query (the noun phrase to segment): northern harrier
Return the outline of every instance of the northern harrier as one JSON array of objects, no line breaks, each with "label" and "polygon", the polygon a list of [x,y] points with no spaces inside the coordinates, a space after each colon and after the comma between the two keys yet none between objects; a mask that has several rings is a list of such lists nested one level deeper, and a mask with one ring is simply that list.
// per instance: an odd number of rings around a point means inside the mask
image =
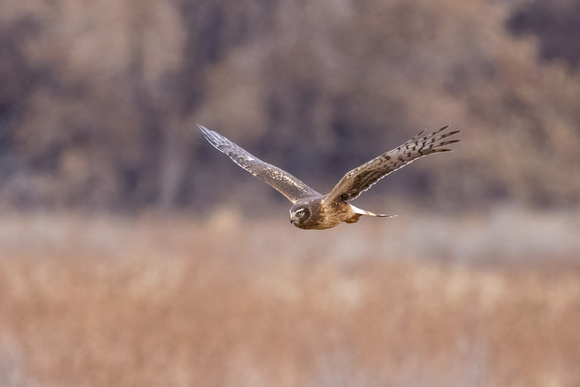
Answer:
[{"label": "northern harrier", "polygon": [[290,213],[290,222],[297,227],[303,229],[328,229],[336,226],[343,222],[356,223],[362,215],[378,217],[391,217],[395,215],[376,214],[356,207],[348,203],[390,173],[410,163],[416,159],[427,155],[451,151],[444,147],[460,140],[445,140],[461,131],[449,131],[445,132],[446,126],[430,134],[422,136],[425,130],[400,146],[379,156],[348,172],[328,194],[322,195],[289,173],[275,166],[260,160],[218,133],[198,125],[206,138],[215,148],[227,155],[238,165],[280,192],[293,203]]}]

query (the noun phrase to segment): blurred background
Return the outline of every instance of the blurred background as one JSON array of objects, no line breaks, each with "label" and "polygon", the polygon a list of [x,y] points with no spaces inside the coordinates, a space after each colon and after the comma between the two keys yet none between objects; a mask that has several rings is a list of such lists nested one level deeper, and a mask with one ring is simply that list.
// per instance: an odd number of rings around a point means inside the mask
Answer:
[{"label": "blurred background", "polygon": [[[580,386],[580,73],[580,1],[576,0],[389,0],[231,1],[187,0],[156,1],[0,0],[0,386],[147,386]],[[396,219],[366,219],[323,232],[305,232],[289,225],[287,199],[234,164],[204,140],[195,123],[218,131],[262,159],[286,169],[320,192],[328,192],[345,172],[398,145],[425,128],[432,131],[448,124],[462,132],[453,153],[421,160],[388,177],[358,199],[355,205],[376,212],[399,214]]]}]

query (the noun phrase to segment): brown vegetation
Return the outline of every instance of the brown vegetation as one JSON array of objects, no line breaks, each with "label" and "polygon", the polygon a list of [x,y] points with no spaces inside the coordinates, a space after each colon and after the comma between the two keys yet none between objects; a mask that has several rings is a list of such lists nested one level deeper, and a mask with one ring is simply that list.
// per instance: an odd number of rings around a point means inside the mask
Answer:
[{"label": "brown vegetation", "polygon": [[[106,386],[490,386],[574,386],[580,384],[580,288],[578,260],[577,219],[538,214],[535,218],[516,213],[506,218],[484,217],[453,221],[442,218],[406,218],[380,223],[365,219],[354,226],[344,225],[327,232],[304,232],[280,221],[244,223],[229,211],[202,222],[146,217],[137,222],[120,219],[30,216],[2,220],[0,271],[0,383],[4,386],[45,385]],[[501,241],[500,234],[505,236],[494,252],[486,250],[486,237]],[[466,242],[480,250],[466,253]],[[425,230],[430,221],[439,225]],[[494,263],[485,257],[502,259]]]},{"label": "brown vegetation", "polygon": [[[109,0],[96,2],[64,0],[50,2],[2,0],[0,22],[0,204],[9,207],[138,209],[145,206],[202,208],[201,203],[245,200],[242,206],[272,198],[268,191],[252,191],[254,182],[239,171],[220,171],[220,176],[234,180],[228,187],[241,187],[235,200],[222,194],[227,188],[215,181],[213,166],[223,167],[195,130],[196,121],[223,133],[269,161],[281,165],[309,182],[320,181],[319,191],[331,186],[344,172],[423,129],[449,124],[464,131],[464,143],[453,156],[411,167],[397,182],[395,195],[419,201],[429,197],[472,207],[499,200],[519,201],[531,205],[567,207],[580,204],[580,179],[574,178],[580,166],[580,93],[578,76],[557,60],[546,63],[538,60],[538,45],[532,37],[514,38],[505,24],[526,11],[510,8],[503,2],[453,0],[442,2],[425,1],[245,1],[227,2],[178,0],[172,2]],[[541,33],[540,22],[566,15],[571,21],[578,10],[570,1],[559,0],[545,12],[534,6],[524,30]],[[550,35],[550,44],[568,47],[576,42],[554,37]],[[565,59],[574,64],[571,50]]]},{"label": "brown vegetation", "polygon": [[[323,0],[156,1],[0,0],[0,386],[418,386],[580,386],[580,213],[580,95],[577,52],[574,23],[578,0],[531,1]],[[361,197],[361,207],[402,215],[384,222],[369,219],[323,232],[305,232],[291,227],[274,199],[283,197],[232,164],[202,139],[195,122],[219,131],[260,157],[289,170],[324,193],[347,171],[426,128],[450,124],[463,132],[455,153],[415,163]],[[546,20],[565,20],[561,25],[541,28]],[[189,206],[193,220],[178,214]]]}]

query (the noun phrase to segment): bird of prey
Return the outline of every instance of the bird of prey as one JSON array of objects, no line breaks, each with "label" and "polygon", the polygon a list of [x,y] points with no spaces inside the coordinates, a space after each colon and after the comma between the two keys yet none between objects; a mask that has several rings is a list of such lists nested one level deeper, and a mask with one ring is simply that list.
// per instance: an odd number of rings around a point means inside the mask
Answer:
[{"label": "bird of prey", "polygon": [[227,155],[238,165],[277,190],[293,203],[290,213],[290,222],[298,228],[307,230],[312,229],[320,230],[332,228],[343,222],[356,223],[362,215],[377,217],[391,217],[395,215],[376,214],[356,207],[349,203],[385,176],[421,157],[432,154],[452,151],[445,146],[461,141],[456,139],[447,139],[461,131],[446,131],[448,125],[430,134],[424,135],[425,130],[398,147],[383,154],[348,172],[344,176],[328,194],[322,195],[291,174],[277,167],[259,159],[218,133],[198,125],[207,140],[218,150]]}]

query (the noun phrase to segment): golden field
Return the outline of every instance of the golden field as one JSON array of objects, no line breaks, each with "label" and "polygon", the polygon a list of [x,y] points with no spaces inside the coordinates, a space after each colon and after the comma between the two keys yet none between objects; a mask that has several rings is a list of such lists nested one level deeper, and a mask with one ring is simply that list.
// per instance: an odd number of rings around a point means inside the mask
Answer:
[{"label": "golden field", "polygon": [[208,219],[152,215],[126,219],[113,216],[39,215],[5,215],[0,222],[0,386],[575,386],[580,385],[580,240],[580,218],[575,214],[532,214],[506,208],[492,213],[454,218],[427,214],[402,216],[385,222],[372,218],[324,232],[305,232],[289,226],[283,211],[269,221],[247,220],[245,215],[223,210]]}]

